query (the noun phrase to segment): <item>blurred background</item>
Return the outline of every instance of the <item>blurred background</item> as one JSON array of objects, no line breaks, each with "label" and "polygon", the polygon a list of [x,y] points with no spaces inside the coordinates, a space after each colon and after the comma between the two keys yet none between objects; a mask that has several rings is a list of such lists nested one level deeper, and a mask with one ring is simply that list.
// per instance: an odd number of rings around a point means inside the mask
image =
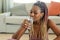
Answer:
[{"label": "blurred background", "polygon": [[[47,18],[51,19],[56,23],[57,27],[59,27],[60,29],[60,0],[0,0],[0,40],[6,40],[10,38],[11,38],[11,37],[21,26],[21,24],[24,19],[28,19],[29,18],[29,14],[30,10],[32,7],[33,3],[38,2],[36,1],[40,1],[45,2],[48,8],[48,11],[50,16]],[[52,30],[50,28],[48,32],[49,34],[48,38],[49,36],[49,40],[53,40],[56,36]],[[27,33],[29,33],[27,29],[26,31],[22,37],[21,40],[29,40],[29,34]]]}]

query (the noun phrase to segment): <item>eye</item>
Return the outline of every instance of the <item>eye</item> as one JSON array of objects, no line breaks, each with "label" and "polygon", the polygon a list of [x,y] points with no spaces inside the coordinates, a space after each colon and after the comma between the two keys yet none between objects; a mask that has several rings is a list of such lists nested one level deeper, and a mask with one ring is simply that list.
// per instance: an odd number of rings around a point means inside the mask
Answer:
[{"label": "eye", "polygon": [[32,11],[29,12],[32,13]]}]

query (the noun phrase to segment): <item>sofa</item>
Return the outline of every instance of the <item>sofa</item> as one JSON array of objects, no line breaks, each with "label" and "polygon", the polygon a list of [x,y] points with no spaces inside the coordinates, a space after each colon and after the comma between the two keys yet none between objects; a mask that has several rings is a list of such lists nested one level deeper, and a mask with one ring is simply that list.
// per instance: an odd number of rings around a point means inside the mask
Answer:
[{"label": "sofa", "polygon": [[[24,19],[28,19],[29,17],[29,12],[33,4],[31,3],[27,4],[20,4],[11,9],[10,12],[7,12],[0,14],[0,33],[14,33],[21,27],[21,23],[22,23]],[[60,28],[60,16],[49,16],[48,18],[54,21],[59,28]],[[49,33],[54,33],[50,28],[48,32]],[[28,30],[24,33],[29,33]],[[47,5],[49,5],[48,3]]]}]

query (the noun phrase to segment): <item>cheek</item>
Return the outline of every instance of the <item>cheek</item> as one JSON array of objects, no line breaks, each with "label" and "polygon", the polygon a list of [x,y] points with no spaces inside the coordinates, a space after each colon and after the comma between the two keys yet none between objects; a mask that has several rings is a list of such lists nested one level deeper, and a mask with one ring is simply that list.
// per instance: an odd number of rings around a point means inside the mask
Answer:
[{"label": "cheek", "polygon": [[37,17],[38,18],[40,19],[42,16],[41,14],[38,14]]},{"label": "cheek", "polygon": [[40,20],[40,15],[36,15],[35,18],[35,20]]},{"label": "cheek", "polygon": [[36,16],[37,19],[35,20],[40,20],[42,17],[42,15],[40,14]]}]

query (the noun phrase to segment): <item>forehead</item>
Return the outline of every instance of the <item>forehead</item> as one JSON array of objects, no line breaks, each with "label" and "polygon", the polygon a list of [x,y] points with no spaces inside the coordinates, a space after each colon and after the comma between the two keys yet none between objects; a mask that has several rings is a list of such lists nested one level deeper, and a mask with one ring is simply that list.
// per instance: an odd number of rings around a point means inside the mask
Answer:
[{"label": "forehead", "polygon": [[40,7],[39,7],[35,5],[34,5],[31,10],[33,11],[33,10],[37,11],[35,10],[40,10]]}]

